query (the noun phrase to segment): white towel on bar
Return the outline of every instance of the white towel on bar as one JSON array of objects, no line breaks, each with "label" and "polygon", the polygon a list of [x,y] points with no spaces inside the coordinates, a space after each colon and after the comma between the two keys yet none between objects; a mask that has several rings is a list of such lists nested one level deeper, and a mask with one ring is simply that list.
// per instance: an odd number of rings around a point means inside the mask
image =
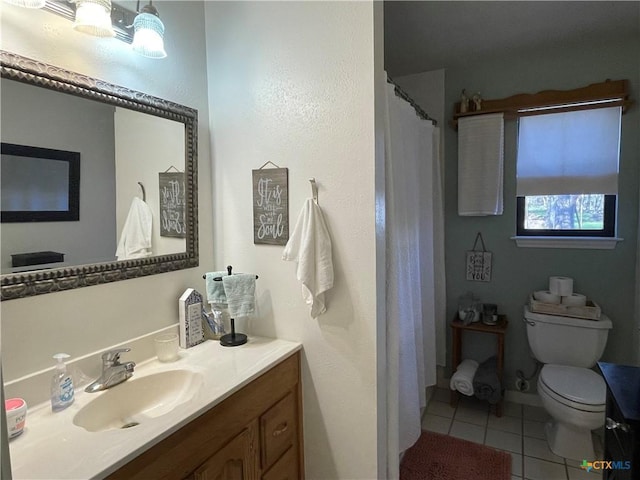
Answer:
[{"label": "white towel on bar", "polygon": [[458,119],[458,215],[463,216],[474,216],[501,215],[503,211],[503,175],[504,153],[504,116],[501,112],[496,114],[483,114]]},{"label": "white towel on bar", "polygon": [[465,359],[458,366],[456,371],[450,380],[450,389],[455,390],[467,396],[472,396],[474,393],[473,380],[479,365],[475,360]]},{"label": "white towel on bar", "polygon": [[298,262],[297,271],[297,279],[302,282],[303,297],[306,303],[311,306],[311,317],[315,318],[326,311],[324,293],[333,287],[334,275],[332,260],[332,253],[331,240],[319,205],[312,199],[307,199],[299,216],[293,232],[286,245],[282,256],[283,260]]},{"label": "white towel on bar", "polygon": [[152,255],[152,213],[151,209],[144,201],[137,197],[134,197],[120,237],[116,252],[116,256],[117,260],[123,260],[141,258],[147,257]]}]

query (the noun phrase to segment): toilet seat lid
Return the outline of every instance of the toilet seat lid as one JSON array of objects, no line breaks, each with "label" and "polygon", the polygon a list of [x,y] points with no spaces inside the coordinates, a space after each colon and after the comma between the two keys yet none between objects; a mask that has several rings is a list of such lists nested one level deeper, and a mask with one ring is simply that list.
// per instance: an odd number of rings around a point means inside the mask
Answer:
[{"label": "toilet seat lid", "polygon": [[606,401],[606,385],[602,377],[595,372],[586,368],[570,366],[556,365],[549,364],[544,366],[540,374],[540,379],[547,387],[558,395],[574,402],[587,405],[604,405]]}]

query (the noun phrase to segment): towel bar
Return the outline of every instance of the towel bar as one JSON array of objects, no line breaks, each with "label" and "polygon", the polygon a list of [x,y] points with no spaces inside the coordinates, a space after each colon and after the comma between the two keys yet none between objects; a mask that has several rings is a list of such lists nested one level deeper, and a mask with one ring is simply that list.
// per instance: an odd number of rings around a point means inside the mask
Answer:
[{"label": "towel bar", "polygon": [[[227,266],[227,269],[228,275],[232,275],[232,266]],[[216,281],[222,281],[222,277],[214,277],[213,280]],[[201,278],[206,279],[206,274]],[[257,275],[254,277],[257,279],[260,277]]]}]

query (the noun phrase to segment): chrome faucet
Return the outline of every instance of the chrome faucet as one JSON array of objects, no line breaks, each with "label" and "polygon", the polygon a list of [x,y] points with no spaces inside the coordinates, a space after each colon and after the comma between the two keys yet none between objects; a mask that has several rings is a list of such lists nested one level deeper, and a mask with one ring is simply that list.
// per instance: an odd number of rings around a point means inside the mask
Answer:
[{"label": "chrome faucet", "polygon": [[85,392],[92,393],[108,389],[125,381],[133,375],[135,363],[131,361],[121,364],[119,361],[120,354],[130,351],[130,348],[123,348],[108,351],[102,354],[102,374],[98,379],[85,388]]}]

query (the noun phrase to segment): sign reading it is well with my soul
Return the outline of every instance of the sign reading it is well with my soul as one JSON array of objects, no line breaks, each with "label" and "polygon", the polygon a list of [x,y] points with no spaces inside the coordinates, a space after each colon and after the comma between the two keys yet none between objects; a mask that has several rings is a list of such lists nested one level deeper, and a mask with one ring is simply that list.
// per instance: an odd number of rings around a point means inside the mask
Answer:
[{"label": "sign reading it is well with my soul", "polygon": [[253,179],[253,209],[254,231],[254,244],[286,245],[289,238],[288,188],[288,168],[265,168],[252,171]]}]

